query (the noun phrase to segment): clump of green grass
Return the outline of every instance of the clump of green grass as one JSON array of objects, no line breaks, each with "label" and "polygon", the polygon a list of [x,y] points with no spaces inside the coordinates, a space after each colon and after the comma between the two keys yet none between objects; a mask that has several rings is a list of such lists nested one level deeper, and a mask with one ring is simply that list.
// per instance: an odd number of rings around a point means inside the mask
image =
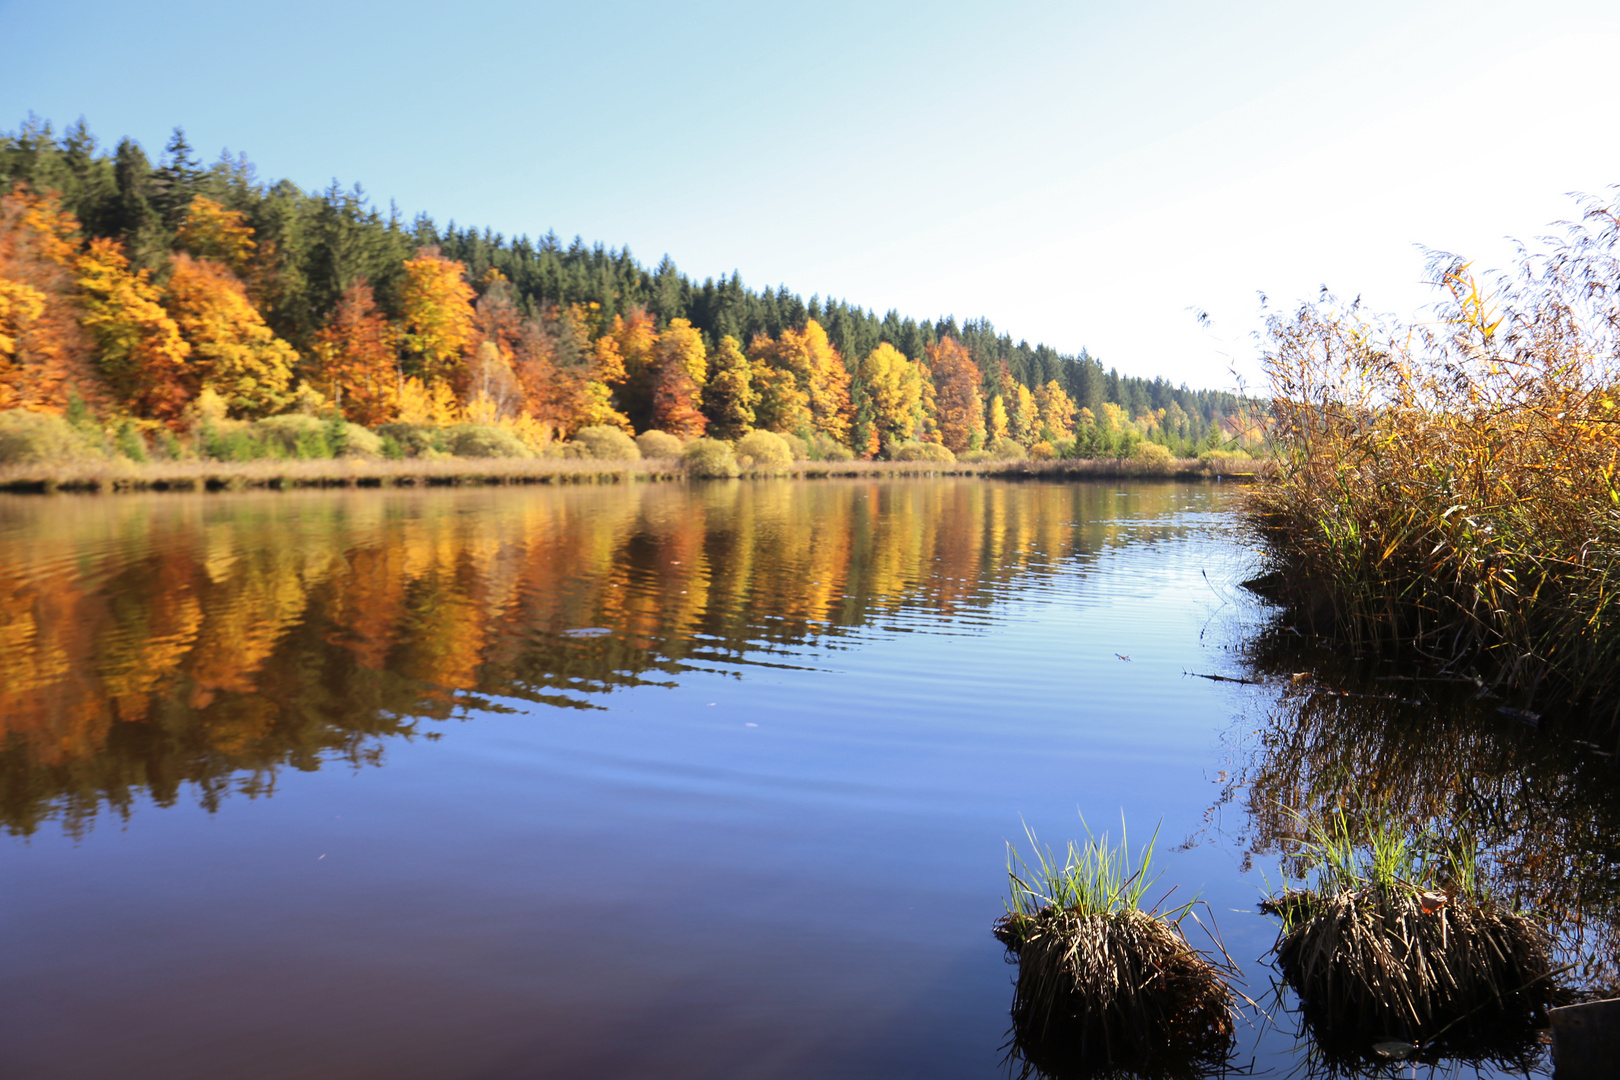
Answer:
[{"label": "clump of green grass", "polygon": [[1181,923],[1192,914],[1196,900],[1167,912],[1143,904],[1157,877],[1152,870],[1153,839],[1132,858],[1123,829],[1118,846],[1090,834],[1060,860],[1026,829],[1035,862],[1029,865],[1011,843],[1008,847],[1009,898],[1006,914],[995,923],[994,934],[1017,959],[1019,969],[1013,1005],[1014,1054],[1024,1063],[1021,1075],[1096,1077],[1173,1075],[1224,1067],[1232,1053],[1234,1000],[1223,974],[1235,973],[1229,961],[1222,967],[1187,942]]},{"label": "clump of green grass", "polygon": [[1285,979],[1300,999],[1302,1018],[1318,1045],[1330,1060],[1375,1063],[1391,1059],[1451,1057],[1518,1067],[1536,1056],[1536,1031],[1545,1024],[1545,1008],[1563,998],[1554,978],[1551,937],[1528,917],[1494,900],[1480,872],[1476,849],[1462,841],[1395,827],[1371,811],[1357,819],[1340,809],[1312,819],[1294,856],[1306,886],[1281,890],[1261,902],[1261,910],[1279,918],[1281,926],[1273,951]]}]

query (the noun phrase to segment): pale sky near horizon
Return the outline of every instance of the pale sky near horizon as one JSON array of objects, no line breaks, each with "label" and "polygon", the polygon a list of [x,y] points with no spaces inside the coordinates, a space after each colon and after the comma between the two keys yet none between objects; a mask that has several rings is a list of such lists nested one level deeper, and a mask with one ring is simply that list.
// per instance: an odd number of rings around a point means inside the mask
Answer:
[{"label": "pale sky near horizon", "polygon": [[696,279],[740,271],[744,281],[921,317],[986,317],[1016,338],[1092,354],[1125,372],[1206,387],[1233,385],[1232,365],[1253,385],[1260,292],[1285,307],[1323,286],[1404,316],[1428,300],[1418,243],[1501,265],[1512,255],[1506,236],[1532,239],[1577,209],[1567,192],[1601,193],[1620,176],[1612,113],[1620,92],[1620,5],[1575,0],[1526,3],[1371,0],[1360,5],[1143,3],[825,3],[813,5],[488,2],[478,6],[295,0],[254,8],[216,3],[0,0],[0,129],[13,130],[31,112],[61,127],[82,115],[105,144],[129,134],[156,157],[176,124],[206,158],[244,151],[265,178],[287,177],[306,189],[358,181],[384,206],[498,230],[626,245],[648,266],[666,253]]}]

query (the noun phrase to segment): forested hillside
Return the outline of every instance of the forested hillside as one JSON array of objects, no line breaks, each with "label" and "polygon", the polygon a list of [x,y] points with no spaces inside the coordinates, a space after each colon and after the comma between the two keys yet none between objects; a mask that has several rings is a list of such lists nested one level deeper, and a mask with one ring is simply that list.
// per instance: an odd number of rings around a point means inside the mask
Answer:
[{"label": "forested hillside", "polygon": [[502,428],[535,453],[594,425],[734,439],[756,427],[796,435],[813,449],[871,457],[904,443],[940,444],[956,453],[1003,450],[1048,457],[1126,453],[1143,438],[1190,455],[1253,431],[1252,413],[1235,395],[1122,376],[1093,359],[1013,340],[984,321],[919,320],[776,289],[751,290],[738,276],[694,282],[666,258],[649,270],[624,249],[499,234],[378,209],[359,187],[306,192],[287,180],[263,182],[243,156],[202,165],[178,128],[156,164],[129,138],[105,150],[80,122],[59,135],[32,120],[0,143],[0,409],[88,416],[144,446],[179,447],[171,434],[196,429],[201,419],[252,420],[287,413],[338,415],[361,426],[476,424]]}]

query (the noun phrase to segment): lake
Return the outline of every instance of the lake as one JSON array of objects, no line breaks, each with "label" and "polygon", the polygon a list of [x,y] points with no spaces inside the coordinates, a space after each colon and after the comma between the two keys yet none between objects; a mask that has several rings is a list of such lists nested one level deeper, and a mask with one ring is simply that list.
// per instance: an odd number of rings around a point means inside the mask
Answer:
[{"label": "lake", "polygon": [[[1525,809],[1540,823],[1594,822],[1591,841],[1564,854],[1589,863],[1606,843],[1614,775],[1606,758],[1545,752],[1525,725],[1449,711],[1415,743],[1399,725],[1291,690],[1269,612],[1238,585],[1258,564],[1231,485],[934,480],[774,481],[555,488],[22,498],[0,500],[0,807],[0,1057],[10,1078],[1002,1077],[1014,970],[989,931],[1006,895],[1006,844],[1029,829],[1055,847],[1092,830],[1157,842],[1158,894],[1205,900],[1254,997],[1270,992],[1274,925],[1255,911],[1279,831],[1249,794],[1301,785],[1332,763],[1386,750],[1408,770],[1384,777],[1394,791],[1463,758],[1508,789],[1545,773],[1569,805]],[[1240,1066],[1282,1077],[1309,1055],[1283,1018],[1240,1028]]]}]

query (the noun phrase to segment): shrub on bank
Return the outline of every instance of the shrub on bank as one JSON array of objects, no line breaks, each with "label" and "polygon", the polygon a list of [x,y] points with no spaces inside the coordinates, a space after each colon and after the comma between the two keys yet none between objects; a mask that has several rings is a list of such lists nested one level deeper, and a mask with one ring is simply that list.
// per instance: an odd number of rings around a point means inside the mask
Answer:
[{"label": "shrub on bank", "polygon": [[535,456],[519,437],[510,431],[497,426],[467,423],[454,426],[444,432],[444,444],[451,453],[459,457],[496,458],[527,458]]},{"label": "shrub on bank", "polygon": [[642,453],[634,440],[620,429],[609,425],[597,425],[580,429],[563,451],[569,456],[606,460],[630,461],[642,459]]},{"label": "shrub on bank", "polygon": [[824,432],[814,432],[807,444],[807,455],[810,460],[839,462],[853,460],[854,452]]},{"label": "shrub on bank", "polygon": [[1201,452],[1198,456],[1199,462],[1207,464],[1240,461],[1253,461],[1252,456],[1243,449],[1237,448],[1233,449],[1212,449]]},{"label": "shrub on bank", "polygon": [[53,462],[96,460],[106,454],[63,416],[14,409],[0,413],[0,464],[48,464]]},{"label": "shrub on bank", "polygon": [[1015,440],[1007,436],[998,436],[990,443],[988,450],[995,460],[1001,460],[1010,461],[1027,459],[1029,455],[1025,448]]},{"label": "shrub on bank", "polygon": [[643,459],[671,458],[680,458],[684,444],[677,436],[655,429],[650,429],[635,437],[635,442]]},{"label": "shrub on bank", "polygon": [[1036,441],[1030,448],[1028,457],[1032,460],[1043,461],[1056,459],[1057,455],[1056,449],[1051,442],[1044,440]]},{"label": "shrub on bank", "polygon": [[791,450],[785,440],[778,433],[762,430],[754,430],[736,442],[735,453],[739,463],[756,472],[769,473],[781,472],[791,467],[794,461]]},{"label": "shrub on bank", "polygon": [[444,451],[440,429],[432,426],[402,422],[389,422],[376,427],[375,433],[383,443],[385,454],[390,441],[399,448],[400,456],[409,457],[430,457]]},{"label": "shrub on bank", "polygon": [[888,452],[889,459],[893,461],[906,462],[925,461],[943,463],[954,463],[957,457],[950,449],[939,443],[919,441],[901,441],[891,445]]},{"label": "shrub on bank", "polygon": [[1173,471],[1175,462],[1170,450],[1161,444],[1149,442],[1143,442],[1137,446],[1130,459],[1136,470],[1142,473],[1152,475],[1167,475]]},{"label": "shrub on bank", "polygon": [[682,453],[682,459],[689,474],[696,478],[728,478],[737,477],[741,470],[730,446],[723,441],[706,438],[699,438],[686,445]]},{"label": "shrub on bank", "polygon": [[794,461],[803,461],[810,460],[810,452],[809,443],[803,438],[796,434],[788,432],[777,433],[789,450]]}]

